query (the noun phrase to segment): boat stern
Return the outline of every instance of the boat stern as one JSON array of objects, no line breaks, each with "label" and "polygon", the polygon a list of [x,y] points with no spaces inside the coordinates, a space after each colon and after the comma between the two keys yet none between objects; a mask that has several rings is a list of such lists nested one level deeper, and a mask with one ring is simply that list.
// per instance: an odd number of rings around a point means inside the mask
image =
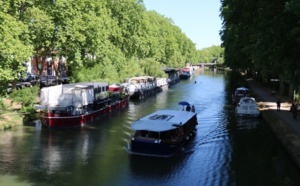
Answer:
[{"label": "boat stern", "polygon": [[130,153],[135,154],[153,156],[167,156],[167,157],[172,155],[178,150],[179,146],[178,144],[168,144],[159,139],[144,139],[132,137],[131,140],[130,149]]}]

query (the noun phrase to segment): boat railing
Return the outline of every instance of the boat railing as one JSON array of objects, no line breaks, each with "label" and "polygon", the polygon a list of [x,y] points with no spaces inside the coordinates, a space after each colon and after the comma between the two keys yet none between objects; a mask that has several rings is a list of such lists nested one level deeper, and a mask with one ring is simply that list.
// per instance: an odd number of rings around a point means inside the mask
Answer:
[{"label": "boat railing", "polygon": [[160,140],[154,137],[151,137],[138,135],[134,135],[132,138],[132,140],[139,139],[137,140],[148,141],[150,142],[151,141]]},{"label": "boat railing", "polygon": [[71,114],[75,116],[78,115],[84,114],[85,113],[85,109],[81,108],[77,108],[77,109],[72,110]]},{"label": "boat railing", "polygon": [[66,111],[66,112],[70,111],[74,109],[74,106],[73,105],[63,106],[55,105],[57,106],[38,105],[34,105],[34,108],[37,110],[41,110],[56,111]]}]

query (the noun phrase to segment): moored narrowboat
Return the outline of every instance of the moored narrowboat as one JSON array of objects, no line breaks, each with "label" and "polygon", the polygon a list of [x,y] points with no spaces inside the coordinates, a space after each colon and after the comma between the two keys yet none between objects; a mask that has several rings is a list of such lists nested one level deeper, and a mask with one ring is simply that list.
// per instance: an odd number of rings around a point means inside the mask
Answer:
[{"label": "moored narrowboat", "polygon": [[41,89],[40,100],[40,104],[33,107],[39,111],[39,116],[42,126],[48,128],[59,128],[81,126],[90,121],[100,116],[120,108],[124,108],[128,106],[128,96],[124,93],[122,88],[118,88],[116,91],[112,90],[110,94],[109,87],[108,83],[98,82],[93,82],[91,83],[86,83],[64,84],[43,88]]},{"label": "moored narrowboat", "polygon": [[144,98],[150,95],[155,95],[157,86],[156,88],[155,79],[157,78],[150,76],[141,76],[137,77],[127,78],[126,83],[128,91],[129,97],[132,99],[139,99]]},{"label": "moored narrowboat", "polygon": [[239,89],[238,87],[232,95],[232,100],[233,104],[235,104],[239,103],[239,102],[242,97],[246,97],[250,96],[250,92],[248,88],[243,87],[239,87]]}]

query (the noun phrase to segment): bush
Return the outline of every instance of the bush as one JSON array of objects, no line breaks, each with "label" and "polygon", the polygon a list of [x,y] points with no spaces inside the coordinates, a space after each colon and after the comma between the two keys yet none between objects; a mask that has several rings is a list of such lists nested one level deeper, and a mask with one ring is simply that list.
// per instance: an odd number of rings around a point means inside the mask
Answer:
[{"label": "bush", "polygon": [[19,90],[12,90],[14,91],[10,94],[10,98],[14,101],[13,102],[21,104],[21,107],[20,112],[24,115],[23,120],[24,123],[26,123],[34,120],[37,119],[37,115],[35,110],[34,110],[33,106],[37,101],[38,91],[39,93],[39,89],[37,86],[33,86],[35,87],[21,89]]},{"label": "bush", "polygon": [[[10,95],[10,96],[13,100],[13,102],[19,103],[23,106],[21,107],[32,107],[35,102],[36,104],[36,100],[38,93],[39,89],[36,85],[35,87],[21,89],[19,90],[15,89]],[[21,108],[21,110],[24,109],[26,108]]]}]

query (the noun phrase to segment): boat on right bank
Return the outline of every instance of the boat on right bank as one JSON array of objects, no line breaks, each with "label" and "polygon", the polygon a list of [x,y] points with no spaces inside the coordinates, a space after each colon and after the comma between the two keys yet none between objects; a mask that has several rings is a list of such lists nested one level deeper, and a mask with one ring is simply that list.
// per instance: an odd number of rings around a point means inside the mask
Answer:
[{"label": "boat on right bank", "polygon": [[239,103],[240,99],[243,97],[249,97],[250,95],[250,90],[248,88],[244,87],[238,87],[232,95],[232,100],[233,104],[235,104]]},{"label": "boat on right bank", "polygon": [[236,106],[235,111],[236,115],[242,117],[259,117],[260,115],[260,111],[257,104],[255,100],[255,98],[251,97],[242,97],[239,101],[239,102]]}]

